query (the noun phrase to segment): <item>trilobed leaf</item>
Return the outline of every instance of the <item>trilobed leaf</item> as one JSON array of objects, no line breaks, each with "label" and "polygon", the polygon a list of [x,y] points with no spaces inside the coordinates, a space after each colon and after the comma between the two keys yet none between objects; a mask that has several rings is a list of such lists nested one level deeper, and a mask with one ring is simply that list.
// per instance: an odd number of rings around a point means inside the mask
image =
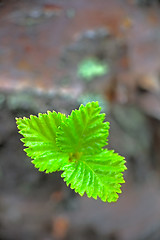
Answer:
[{"label": "trilobed leaf", "polygon": [[22,140],[24,143],[26,154],[33,159],[32,161],[36,168],[39,168],[40,171],[46,171],[47,173],[61,170],[63,171],[62,176],[68,185],[82,196],[85,192],[88,197],[92,197],[96,199],[99,197],[104,201],[112,202],[117,200],[121,185],[124,181],[122,172],[126,169],[124,158],[120,156],[112,150],[108,150],[103,148],[107,144],[107,140],[109,127],[109,122],[104,122],[105,114],[100,113],[101,108],[99,106],[98,102],[91,102],[85,106],[81,105],[79,109],[74,111],[67,117],[61,113],[49,112],[46,114],[39,114],[38,117],[30,115],[30,118],[18,118],[17,123],[19,131],[24,137]]},{"label": "trilobed leaf", "polygon": [[38,117],[36,116],[31,115],[30,118],[17,118],[16,120],[18,127],[19,131],[24,137],[24,138],[20,140],[23,142],[25,147],[28,147],[23,150],[27,153],[27,155],[30,157],[35,160],[31,161],[35,164],[35,167],[39,168],[40,171],[52,172],[55,171],[60,170],[60,167],[64,165],[65,161],[69,160],[68,159],[68,155],[61,153],[60,154],[60,149],[57,147],[56,142],[56,133],[58,128],[61,124],[66,118],[67,117],[63,114],[54,112],[49,112],[48,110],[48,114],[39,114]]},{"label": "trilobed leaf", "polygon": [[92,154],[101,151],[101,148],[105,146],[107,141],[109,126],[109,122],[103,122],[105,117],[105,114],[100,114],[101,109],[99,106],[98,102],[90,102],[92,103],[88,103],[85,107],[82,104],[79,109],[80,110],[74,110],[68,118],[65,122],[63,122],[59,129],[57,133],[57,143],[63,152],[87,152]]}]

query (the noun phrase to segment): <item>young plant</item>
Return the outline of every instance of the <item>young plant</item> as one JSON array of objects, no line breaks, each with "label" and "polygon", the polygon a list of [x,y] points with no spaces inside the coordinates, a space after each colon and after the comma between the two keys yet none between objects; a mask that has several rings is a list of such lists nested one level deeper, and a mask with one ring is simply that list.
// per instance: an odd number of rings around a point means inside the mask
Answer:
[{"label": "young plant", "polygon": [[122,172],[126,169],[124,158],[113,151],[103,147],[107,145],[107,139],[109,132],[109,122],[103,122],[105,118],[105,114],[100,113],[101,109],[99,106],[98,102],[88,102],[85,107],[82,104],[78,110],[73,110],[68,117],[61,113],[52,112],[48,111],[47,114],[38,113],[38,117],[31,115],[30,118],[17,118],[16,120],[20,134],[21,134],[25,137],[21,140],[26,148],[24,150],[28,156],[32,158],[32,162],[39,171],[44,171],[47,173],[51,173],[57,171],[63,171],[62,176],[68,187],[68,185],[82,196],[85,192],[88,197],[93,197],[94,199],[101,198],[102,201],[114,202],[119,198],[117,193],[121,193],[121,185],[124,181]]}]

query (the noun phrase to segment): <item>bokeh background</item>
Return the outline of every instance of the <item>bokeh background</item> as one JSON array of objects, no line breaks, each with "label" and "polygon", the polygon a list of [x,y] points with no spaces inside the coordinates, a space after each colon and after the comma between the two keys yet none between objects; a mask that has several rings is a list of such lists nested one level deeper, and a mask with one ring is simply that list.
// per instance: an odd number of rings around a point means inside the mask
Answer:
[{"label": "bokeh background", "polygon": [[[160,235],[160,13],[160,1],[151,0],[22,0],[0,0],[0,7],[0,240],[160,240]],[[26,116],[49,110],[55,110],[68,114],[82,103],[84,104],[97,99],[111,124],[109,143],[109,148],[114,149],[126,158],[128,170],[124,174],[126,182],[122,187],[123,192],[117,202],[110,204],[80,196],[66,186],[61,178],[60,173],[48,174],[38,172],[23,151],[23,145],[20,141],[21,137],[18,133],[15,122],[15,117]]]}]

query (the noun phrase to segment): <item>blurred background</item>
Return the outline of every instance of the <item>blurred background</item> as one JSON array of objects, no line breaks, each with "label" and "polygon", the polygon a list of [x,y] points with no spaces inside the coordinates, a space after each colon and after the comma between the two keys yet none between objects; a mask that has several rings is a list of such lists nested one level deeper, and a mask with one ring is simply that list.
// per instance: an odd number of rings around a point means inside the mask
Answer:
[{"label": "blurred background", "polygon": [[[156,0],[29,0],[0,0],[0,240],[160,240],[160,234],[160,13],[160,1]],[[68,114],[82,103],[86,103],[97,99],[111,124],[109,143],[109,148],[114,149],[126,158],[128,170],[124,174],[126,182],[122,187],[123,192],[117,202],[110,204],[80,196],[66,186],[58,173],[49,174],[41,173],[32,165],[30,160],[23,151],[23,145],[20,141],[21,137],[18,133],[15,122],[15,117],[27,116],[50,110],[55,110]]]}]

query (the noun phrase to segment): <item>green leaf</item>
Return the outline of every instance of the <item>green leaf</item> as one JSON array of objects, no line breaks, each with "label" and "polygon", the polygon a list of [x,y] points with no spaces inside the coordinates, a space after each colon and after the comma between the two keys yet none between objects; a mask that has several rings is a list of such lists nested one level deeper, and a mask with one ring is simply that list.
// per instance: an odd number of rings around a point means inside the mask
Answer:
[{"label": "green leaf", "polygon": [[91,102],[85,106],[81,105],[79,109],[73,111],[67,118],[64,114],[48,111],[47,114],[38,114],[38,117],[31,115],[30,118],[18,118],[16,119],[19,131],[25,138],[21,139],[24,144],[27,155],[33,159],[32,162],[39,171],[45,171],[47,174],[55,171],[63,171],[62,176],[68,185],[82,196],[85,192],[89,198],[90,197],[97,199],[98,196],[102,201],[115,202],[118,198],[118,193],[121,193],[121,185],[124,181],[122,172],[126,169],[124,158],[113,151],[102,148],[107,144],[107,139],[109,132],[109,122],[103,122],[105,118],[105,114],[100,113],[101,108],[99,106],[98,102]]},{"label": "green leaf", "polygon": [[23,142],[25,147],[27,147],[27,148],[23,150],[26,152],[28,156],[35,160],[31,161],[35,164],[35,167],[39,168],[40,171],[52,172],[55,171],[60,170],[62,164],[63,165],[68,159],[68,155],[63,153],[60,153],[60,149],[57,147],[56,142],[56,132],[61,123],[66,120],[66,116],[64,114],[53,112],[49,112],[48,110],[48,114],[39,114],[38,117],[36,116],[31,115],[30,118],[17,118],[16,120],[20,135],[21,133],[24,137],[24,138],[20,140]]},{"label": "green leaf", "polygon": [[107,139],[109,132],[109,122],[103,122],[105,117],[105,114],[100,114],[101,109],[99,106],[98,102],[91,102],[93,103],[89,103],[84,107],[82,104],[79,109],[80,110],[73,110],[71,114],[66,121],[62,123],[57,133],[57,144],[61,150],[61,151],[66,152],[74,152],[72,153],[79,152],[86,152],[91,154],[96,153],[101,151],[101,148],[107,145]]},{"label": "green leaf", "polygon": [[32,162],[35,166],[35,167],[39,169],[39,171],[46,171],[46,173],[51,173],[53,172],[62,170],[62,166],[66,165],[68,162],[69,157],[68,154],[66,154],[59,152],[55,152],[52,150],[48,150],[50,151],[45,151],[45,153],[43,153],[37,157],[36,156]]},{"label": "green leaf", "polygon": [[124,158],[113,151],[105,149],[101,152],[93,156],[91,155],[82,155],[80,159],[77,161],[75,161],[69,163],[61,169],[65,171],[62,174],[62,176],[66,182],[67,186],[70,184],[70,187],[80,194],[82,196],[86,192],[87,196],[95,198],[100,197],[102,201],[114,202],[119,198],[117,193],[121,193],[121,187],[120,183],[124,183],[124,181],[122,173],[126,168],[124,164],[125,162]]}]

